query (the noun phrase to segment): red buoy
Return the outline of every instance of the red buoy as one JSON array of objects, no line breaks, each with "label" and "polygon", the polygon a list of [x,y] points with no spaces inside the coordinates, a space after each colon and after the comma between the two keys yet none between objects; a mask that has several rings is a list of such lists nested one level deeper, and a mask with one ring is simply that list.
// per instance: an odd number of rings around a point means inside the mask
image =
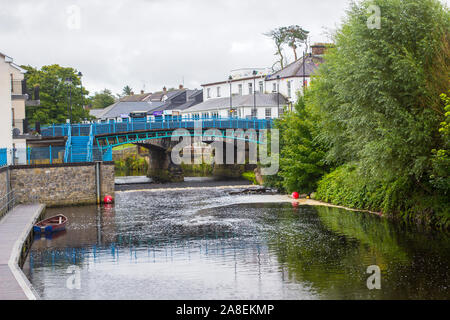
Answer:
[{"label": "red buoy", "polygon": [[299,199],[299,195],[300,196],[298,192],[293,192],[292,194],[292,198],[295,199]]},{"label": "red buoy", "polygon": [[113,203],[113,199],[112,196],[108,195],[107,194],[104,198],[104,203],[109,204]]}]

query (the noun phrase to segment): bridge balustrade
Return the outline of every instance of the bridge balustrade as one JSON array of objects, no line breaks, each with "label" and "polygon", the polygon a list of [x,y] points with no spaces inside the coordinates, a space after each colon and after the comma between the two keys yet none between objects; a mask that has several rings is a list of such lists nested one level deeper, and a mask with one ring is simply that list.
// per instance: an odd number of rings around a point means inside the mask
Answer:
[{"label": "bridge balustrade", "polygon": [[196,122],[201,122],[203,128],[232,129],[256,129],[254,130],[269,129],[272,127],[272,120],[260,119],[226,118],[202,118],[198,119],[185,119],[157,121],[134,121],[122,122],[112,121],[105,123],[71,124],[54,125],[43,127],[41,131],[42,136],[50,137],[67,136],[70,129],[72,136],[89,136],[92,125],[94,135],[110,134],[114,133],[139,131],[158,130],[162,130],[166,129],[173,130],[181,128],[192,129],[196,127]]}]

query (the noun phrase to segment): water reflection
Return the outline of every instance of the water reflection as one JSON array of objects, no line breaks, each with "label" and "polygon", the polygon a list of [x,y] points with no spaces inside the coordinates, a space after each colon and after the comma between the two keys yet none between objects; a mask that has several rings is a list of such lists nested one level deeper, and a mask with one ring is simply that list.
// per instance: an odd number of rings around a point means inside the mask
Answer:
[{"label": "water reflection", "polygon": [[[289,203],[244,203],[259,200],[270,201],[266,196],[229,196],[223,190],[211,189],[206,192],[197,190],[123,193],[118,194],[116,206],[67,208],[47,210],[48,217],[62,211],[69,219],[66,233],[50,239],[40,239],[35,241],[24,269],[33,285],[44,298],[55,299],[322,299],[448,299],[449,243],[447,235],[425,233],[392,224],[375,216],[326,207],[293,206]],[[368,290],[366,286],[368,265],[379,265],[382,271],[382,290]],[[67,269],[72,264],[81,268],[81,290],[71,290],[66,287]]]}]

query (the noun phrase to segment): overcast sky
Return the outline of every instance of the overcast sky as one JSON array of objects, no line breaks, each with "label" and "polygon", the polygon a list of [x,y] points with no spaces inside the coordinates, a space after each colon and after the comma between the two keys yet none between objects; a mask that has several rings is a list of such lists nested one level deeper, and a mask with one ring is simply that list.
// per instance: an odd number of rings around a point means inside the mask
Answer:
[{"label": "overcast sky", "polygon": [[12,56],[16,64],[27,64],[37,67],[54,63],[75,68],[83,73],[83,85],[92,93],[107,87],[118,94],[127,83],[136,93],[143,89],[150,91],[161,90],[163,86],[176,87],[184,80],[185,87],[199,88],[202,83],[224,80],[228,77],[230,70],[246,67],[267,67],[273,65],[275,48],[271,40],[262,34],[276,27],[297,24],[310,31],[312,42],[327,41],[326,31],[337,27],[345,13],[350,0],[184,0],[113,0],[109,1],[91,0],[0,0],[0,52]]}]

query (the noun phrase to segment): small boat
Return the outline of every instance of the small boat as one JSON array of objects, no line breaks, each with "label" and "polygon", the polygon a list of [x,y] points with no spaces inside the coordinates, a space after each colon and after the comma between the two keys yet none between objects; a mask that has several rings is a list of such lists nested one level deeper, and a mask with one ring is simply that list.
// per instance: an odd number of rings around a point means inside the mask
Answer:
[{"label": "small boat", "polygon": [[35,233],[51,233],[60,231],[65,230],[65,228],[68,218],[61,214],[55,216],[41,221],[37,223],[33,226],[33,229]]}]

